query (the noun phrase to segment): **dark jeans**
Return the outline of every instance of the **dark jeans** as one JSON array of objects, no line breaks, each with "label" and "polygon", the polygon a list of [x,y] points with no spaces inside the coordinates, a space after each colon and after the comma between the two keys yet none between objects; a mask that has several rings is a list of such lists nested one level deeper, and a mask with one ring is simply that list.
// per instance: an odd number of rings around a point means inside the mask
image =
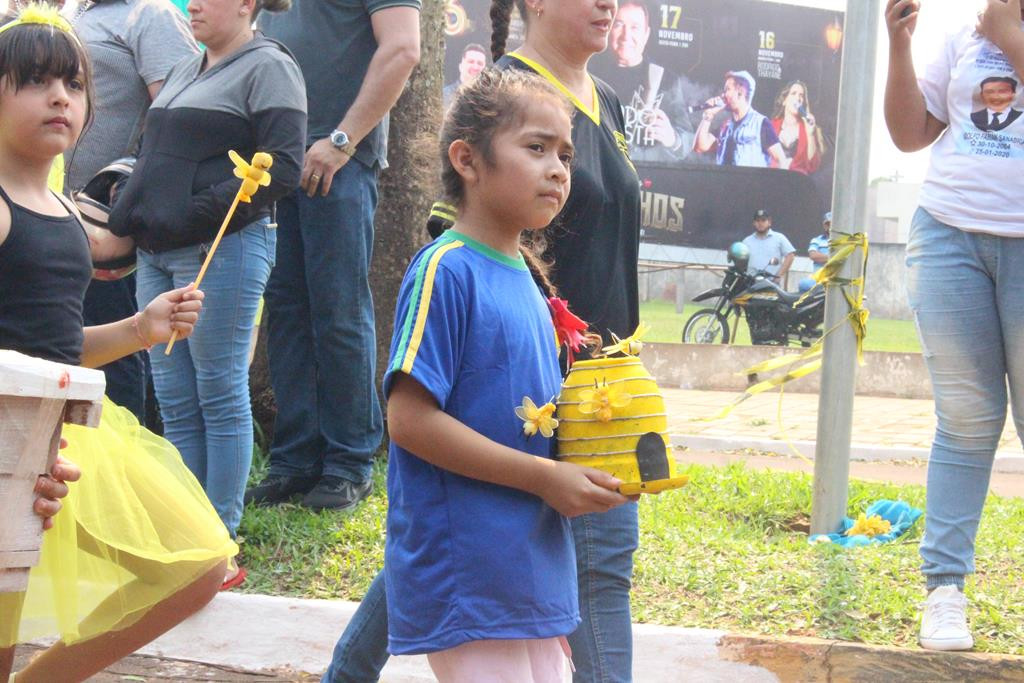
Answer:
[{"label": "dark jeans", "polygon": [[[109,282],[92,280],[84,297],[83,316],[85,326],[99,325],[115,322],[134,315],[137,311],[135,296],[135,273],[121,279]],[[145,424],[145,368],[143,356],[140,352],[119,359],[100,368],[106,376],[106,395],[115,403],[131,411],[141,422]]]},{"label": "dark jeans", "polygon": [[300,191],[278,201],[278,231],[277,262],[266,291],[270,380],[278,407],[270,458],[270,474],[292,476],[337,476],[359,484],[370,477],[371,460],[383,437],[383,421],[375,383],[376,346],[373,304],[368,281],[373,241],[373,219],[377,201],[377,172],[352,159],[334,177],[329,195],[310,198]]}]

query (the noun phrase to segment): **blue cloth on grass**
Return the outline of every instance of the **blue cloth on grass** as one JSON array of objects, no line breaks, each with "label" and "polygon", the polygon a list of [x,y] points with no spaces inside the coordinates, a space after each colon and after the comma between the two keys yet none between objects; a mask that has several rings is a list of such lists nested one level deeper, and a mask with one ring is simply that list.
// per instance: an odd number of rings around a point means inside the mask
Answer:
[{"label": "blue cloth on grass", "polygon": [[890,522],[892,530],[888,533],[870,537],[863,535],[846,536],[846,532],[854,526],[856,520],[849,517],[844,518],[838,533],[828,534],[817,534],[809,537],[809,542],[814,543],[818,538],[826,537],[836,544],[845,547],[862,546],[892,541],[906,533],[923,513],[920,509],[915,508],[902,501],[883,500],[874,503],[867,509],[865,514],[869,518],[877,515]]}]

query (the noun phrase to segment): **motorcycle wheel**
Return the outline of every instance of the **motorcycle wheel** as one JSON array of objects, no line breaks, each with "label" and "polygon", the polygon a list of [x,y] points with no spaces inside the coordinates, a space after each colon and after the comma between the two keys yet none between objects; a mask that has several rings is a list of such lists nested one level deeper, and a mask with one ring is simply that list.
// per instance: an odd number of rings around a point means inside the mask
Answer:
[{"label": "motorcycle wheel", "polygon": [[727,318],[710,307],[696,312],[688,319],[683,329],[682,338],[682,343],[696,343],[707,344],[722,343],[726,344],[730,342],[730,332]]}]

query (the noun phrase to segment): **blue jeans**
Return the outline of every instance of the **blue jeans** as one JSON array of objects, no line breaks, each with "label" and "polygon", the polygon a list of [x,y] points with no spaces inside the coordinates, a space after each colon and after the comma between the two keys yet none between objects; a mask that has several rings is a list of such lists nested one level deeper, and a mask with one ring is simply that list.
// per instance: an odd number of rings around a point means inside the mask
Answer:
[{"label": "blue jeans", "polygon": [[908,293],[933,386],[937,425],[928,467],[925,534],[920,549],[927,586],[963,585],[965,575],[974,572],[975,539],[989,483],[994,456],[1007,416],[1007,382],[1019,435],[1024,433],[1024,288],[1019,277],[1024,271],[1024,240],[963,231],[940,222],[921,208],[914,217],[907,249]]},{"label": "blue jeans", "polygon": [[328,196],[309,198],[301,190],[278,202],[278,260],[266,292],[269,370],[278,409],[270,458],[270,474],[290,476],[337,476],[359,484],[370,477],[371,460],[383,437],[383,421],[375,383],[376,346],[373,305],[368,279],[373,243],[373,221],[377,200],[377,172],[353,159],[335,175]]},{"label": "blue jeans", "polygon": [[[119,321],[133,315],[137,310],[135,298],[135,274],[113,281],[92,280],[86,292],[83,304],[83,317],[85,326],[100,325]],[[131,411],[141,422],[145,424],[145,403],[146,387],[144,358],[140,352],[116,360],[100,368],[104,373],[106,380],[106,395],[115,403]]]},{"label": "blue jeans", "polygon": [[[638,544],[638,504],[631,502],[605,513],[581,516],[572,520],[577,562],[581,624],[568,638],[577,670],[573,677],[574,683],[602,683],[632,681],[632,640],[629,595],[632,573],[632,558]],[[384,575],[381,571],[372,583],[355,614],[336,645],[330,665],[321,683],[367,683],[376,681],[387,660],[387,612]]]},{"label": "blue jeans", "polygon": [[[165,355],[165,344],[155,345],[150,355],[155,389],[164,426],[164,436],[178,448],[185,463],[200,482],[229,532],[234,536],[242,515],[244,488],[250,469],[253,447],[253,431],[248,372],[248,355],[259,302],[274,262],[276,233],[265,218],[224,237],[200,286],[206,295],[202,313],[192,335],[185,341],[176,342],[170,356]],[[196,279],[205,253],[200,244],[151,255],[140,250],[137,289],[140,310],[156,296],[171,289],[185,286]]]},{"label": "blue jeans", "polygon": [[387,649],[388,635],[387,609],[384,572],[380,571],[374,579],[341,637],[336,644],[329,667],[321,679],[321,683],[371,683],[377,681],[389,657]]}]

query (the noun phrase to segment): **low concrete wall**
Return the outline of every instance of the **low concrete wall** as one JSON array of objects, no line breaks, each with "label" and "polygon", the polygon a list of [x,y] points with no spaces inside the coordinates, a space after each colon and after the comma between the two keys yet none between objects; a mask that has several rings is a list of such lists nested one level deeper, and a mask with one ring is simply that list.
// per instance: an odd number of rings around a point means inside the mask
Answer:
[{"label": "low concrete wall", "polygon": [[[796,348],[753,346],[645,343],[643,357],[646,366],[660,385],[688,389],[730,391],[743,391],[752,381],[742,372],[747,368],[774,357],[800,351]],[[856,393],[860,395],[919,399],[932,399],[930,379],[920,353],[865,352],[865,365],[857,369]],[[818,393],[820,389],[820,371],[786,385],[786,390],[803,393]]]}]

